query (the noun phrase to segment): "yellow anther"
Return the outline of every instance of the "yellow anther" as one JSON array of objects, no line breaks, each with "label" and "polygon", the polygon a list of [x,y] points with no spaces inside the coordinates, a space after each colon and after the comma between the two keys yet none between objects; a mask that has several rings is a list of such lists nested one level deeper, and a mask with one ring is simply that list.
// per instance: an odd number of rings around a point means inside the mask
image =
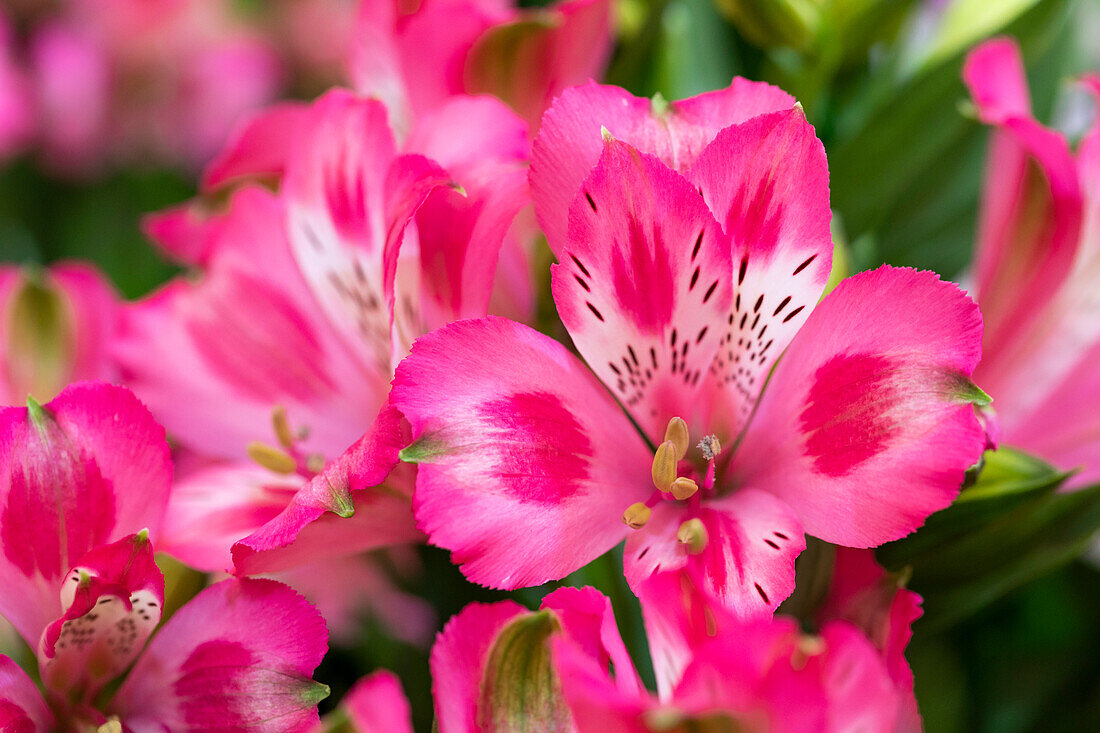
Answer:
[{"label": "yellow anther", "polygon": [[623,522],[633,529],[639,529],[645,526],[652,514],[651,509],[642,502],[638,502],[629,506],[623,513]]},{"label": "yellow anther", "polygon": [[123,729],[120,722],[117,718],[113,717],[111,719],[97,728],[97,733],[122,733]]},{"label": "yellow anther", "polygon": [[669,492],[672,484],[676,478],[677,470],[676,447],[672,441],[665,441],[657,448],[652,465],[652,479],[656,488],[665,493]]},{"label": "yellow anther", "polygon": [[695,481],[689,478],[683,477],[678,477],[671,485],[670,490],[673,496],[678,500],[684,500],[689,498],[695,494],[700,488]]},{"label": "yellow anther", "polygon": [[801,635],[796,643],[796,647],[792,656],[792,666],[797,670],[802,670],[806,665],[809,659],[818,656],[826,651],[826,645],[824,640],[820,636],[812,635]]},{"label": "yellow anther", "polygon": [[706,529],[701,520],[697,518],[692,518],[681,524],[677,533],[677,539],[684,546],[688,554],[695,555],[700,554],[705,548],[708,542],[708,534]]},{"label": "yellow anther", "polygon": [[676,448],[676,459],[681,461],[685,457],[690,443],[690,438],[686,422],[681,417],[673,417],[668,424],[665,435],[665,441],[669,441],[673,442]]},{"label": "yellow anther", "polygon": [[255,441],[248,444],[247,453],[254,462],[267,469],[280,474],[291,474],[297,470],[297,463],[294,458],[279,449],[260,442]]},{"label": "yellow anther", "polygon": [[282,406],[277,406],[272,413],[272,423],[274,432],[280,444],[285,448],[290,449],[294,444],[295,440],[288,421],[286,408]]}]

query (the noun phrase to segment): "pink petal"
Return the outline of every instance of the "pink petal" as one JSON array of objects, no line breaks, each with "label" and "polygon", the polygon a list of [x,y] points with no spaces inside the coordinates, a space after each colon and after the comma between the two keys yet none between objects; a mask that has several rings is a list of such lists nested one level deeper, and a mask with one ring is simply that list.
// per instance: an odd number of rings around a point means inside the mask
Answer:
[{"label": "pink petal", "polygon": [[177,464],[177,475],[170,498],[162,537],[158,549],[195,568],[208,572],[222,572],[232,567],[231,550],[233,544],[252,533],[279,515],[306,481],[298,475],[278,475],[254,463],[202,463],[184,471]]},{"label": "pink petal", "polygon": [[708,377],[709,388],[717,393],[706,402],[714,406],[715,417],[708,421],[710,428],[732,439],[745,425],[774,363],[814,308],[828,279],[832,261],[828,176],[825,150],[800,108],[762,114],[743,123],[722,130],[701,154],[689,174],[733,243],[732,261],[736,279],[733,307],[722,324],[721,344]]},{"label": "pink petal", "polygon": [[409,420],[416,442],[403,452],[404,459],[419,463],[414,505],[418,523],[432,543],[449,550],[466,575],[477,583],[508,588],[535,585],[567,575],[618,543],[627,531],[620,518],[626,507],[650,494],[649,454],[627,419],[587,369],[557,342],[515,322],[492,317],[452,324],[420,338],[396,373],[390,402]]},{"label": "pink petal", "polygon": [[981,317],[975,304],[960,289],[928,272],[884,267],[847,279],[815,309],[778,364],[732,464],[739,483],[772,492],[789,504],[808,533],[834,543],[867,548],[902,536],[922,525],[927,515],[948,505],[958,493],[966,469],[977,461],[985,446],[985,437],[971,404],[978,396],[968,378],[981,355]]},{"label": "pink petal", "polygon": [[[644,713],[657,703],[647,692],[631,693],[619,688],[606,665],[602,666],[582,648],[560,637],[551,640],[555,666],[558,671],[562,692],[578,731],[599,731],[603,733],[651,733],[652,729],[645,723]],[[616,665],[615,674],[622,674],[623,670]]]},{"label": "pink petal", "polygon": [[1010,38],[1002,37],[986,41],[972,50],[968,55],[962,72],[964,80],[970,90],[983,122],[996,124],[1013,117],[1031,117],[1031,106],[1024,66],[1018,44]]},{"label": "pink petal", "polygon": [[204,209],[201,203],[187,202],[186,203],[146,215],[142,218],[141,225],[142,231],[164,255],[179,263],[200,266],[205,265],[213,247],[214,235],[217,231],[217,219]]},{"label": "pink petal", "polygon": [[[727,497],[705,501],[700,509],[688,511],[666,504],[656,507],[649,523],[628,538],[624,560],[627,579],[638,593],[650,575],[687,568],[693,577],[707,592],[740,618],[767,616],[794,590],[794,560],[805,547],[803,529],[793,511],[780,499],[755,489],[740,489]],[[709,540],[701,555],[689,556],[675,538],[681,523],[691,517],[698,517],[706,528]]]},{"label": "pink petal", "polygon": [[351,348],[388,374],[390,367],[395,278],[399,251],[405,228],[431,190],[450,181],[440,166],[419,155],[397,156],[396,144],[381,102],[358,98],[344,90],[332,90],[313,104],[309,131],[298,140],[289,162],[283,190],[289,203],[289,238],[301,270],[330,321]]},{"label": "pink petal", "polygon": [[0,731],[7,733],[43,733],[54,730],[56,723],[35,684],[15,662],[6,656],[0,654]]},{"label": "pink petal", "polygon": [[63,612],[56,595],[62,579],[74,562],[93,548],[147,527],[154,536],[159,529],[168,497],[171,467],[164,431],[128,390],[100,383],[76,383],[43,408],[41,417],[32,416],[26,407],[0,410],[0,584],[9,589],[0,598],[0,611],[28,641],[37,641],[43,628]]},{"label": "pink petal", "polygon": [[601,127],[608,129],[615,138],[656,156],[676,171],[686,173],[706,146],[722,128],[748,120],[757,115],[791,107],[795,100],[777,88],[764,83],[735,78],[730,87],[663,106],[647,99],[637,98],[620,88],[590,83],[565,90],[546,112],[533,146],[530,178],[536,213],[552,250],[557,254],[566,246],[570,207],[582,183],[600,157],[602,150]]},{"label": "pink petal", "polygon": [[146,534],[128,536],[117,542],[99,547],[86,554],[67,575],[61,588],[62,603],[66,612],[45,630],[38,646],[39,665],[45,686],[64,698],[89,701],[110,681],[125,671],[141,652],[146,640],[160,622],[164,601],[164,578],[154,561],[152,545]]},{"label": "pink petal", "polygon": [[660,442],[669,419],[678,414],[690,420],[684,409],[693,402],[700,380],[712,361],[730,304],[731,270],[728,245],[696,190],[683,178],[652,156],[642,155],[626,143],[608,141],[602,158],[585,182],[572,207],[568,245],[561,252],[561,263],[552,268],[552,286],[557,309],[576,347],[654,441]]},{"label": "pink petal", "polygon": [[181,443],[205,456],[243,460],[250,441],[275,442],[271,426],[272,409],[284,406],[294,427],[306,427],[311,435],[299,445],[304,452],[333,457],[363,433],[364,417],[378,410],[385,390],[385,376],[371,372],[334,331],[298,272],[283,226],[285,208],[280,200],[260,188],[244,188],[233,194],[227,214],[217,220],[204,275],[197,281],[178,279],[126,310],[120,335],[112,347],[125,379]]},{"label": "pink petal", "polygon": [[203,171],[201,186],[204,191],[212,191],[238,179],[272,177],[278,178],[283,174],[292,147],[298,136],[306,130],[309,118],[308,107],[300,102],[283,102],[248,115],[237,123],[225,146]]},{"label": "pink petal", "polygon": [[478,721],[478,704],[485,665],[498,633],[513,619],[527,611],[513,600],[489,604],[472,603],[450,619],[438,636],[431,653],[431,668],[437,721],[440,733],[463,733],[480,729]]},{"label": "pink petal", "polygon": [[371,429],[297,493],[280,514],[233,546],[234,573],[241,575],[273,572],[383,546],[419,541],[421,537],[413,522],[410,493],[411,477],[392,471],[398,462],[398,451],[408,443],[408,434],[395,410],[387,405],[380,412]]},{"label": "pink petal", "polygon": [[465,61],[464,88],[469,93],[491,93],[505,100],[536,128],[546,106],[566,87],[602,77],[612,48],[613,3],[608,0],[566,0],[546,8],[523,13],[510,23],[498,24],[481,34],[471,48]]},{"label": "pink petal", "polygon": [[826,649],[823,674],[829,708],[827,732],[838,733],[856,730],[877,731],[895,731],[902,699],[887,673],[884,663],[875,650],[855,627],[845,622],[834,621],[826,624],[821,633]]},{"label": "pink petal", "polygon": [[288,587],[270,580],[230,579],[206,589],[175,614],[151,642],[111,703],[111,710],[134,728],[189,730],[215,727],[293,733],[318,722],[316,705],[327,693],[327,688],[312,681],[311,676],[327,649],[327,634],[323,620],[312,606]]},{"label": "pink petal", "polygon": [[411,709],[397,676],[387,670],[379,670],[363,678],[356,683],[342,700],[341,706],[358,733],[414,733],[411,721]]}]

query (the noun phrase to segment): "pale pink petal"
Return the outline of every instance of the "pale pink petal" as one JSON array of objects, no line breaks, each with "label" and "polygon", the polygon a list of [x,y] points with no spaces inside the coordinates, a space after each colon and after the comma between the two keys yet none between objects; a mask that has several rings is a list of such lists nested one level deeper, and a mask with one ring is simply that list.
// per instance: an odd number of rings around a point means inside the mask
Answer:
[{"label": "pale pink petal", "polygon": [[702,199],[688,181],[652,156],[643,154],[627,144],[610,139],[599,162],[580,188],[572,207],[568,243],[560,252],[562,262],[552,268],[553,295],[561,318],[579,352],[653,440],[659,443],[670,418],[679,414],[691,423],[694,415],[687,412],[714,357],[731,302],[731,268],[728,245]]},{"label": "pale pink petal", "polygon": [[504,99],[536,128],[545,108],[566,87],[602,77],[612,48],[613,3],[608,0],[567,0],[548,7],[523,13],[511,22],[497,24],[480,35],[469,51],[464,68],[464,90],[470,93],[488,92]]},{"label": "pale pink petal", "polygon": [[7,733],[46,733],[55,729],[55,721],[35,684],[15,662],[6,656],[0,654],[0,731]]},{"label": "pale pink petal", "polygon": [[379,670],[359,680],[343,698],[341,706],[358,733],[414,733],[411,721],[411,709],[397,676],[387,670]]},{"label": "pale pink petal", "polygon": [[627,418],[582,363],[553,340],[515,322],[492,317],[456,323],[422,337],[397,371],[390,401],[411,423],[415,443],[403,451],[404,459],[418,463],[415,509],[418,522],[433,544],[452,551],[454,560],[474,582],[508,588],[535,585],[565,576],[614,546],[627,533],[620,516],[628,505],[645,499],[652,490],[649,475],[650,454]]},{"label": "pale pink petal", "polygon": [[310,435],[299,444],[303,453],[334,457],[363,433],[365,416],[376,412],[385,394],[385,377],[366,368],[332,328],[300,275],[283,227],[284,207],[279,199],[259,188],[243,188],[232,196],[227,214],[219,218],[203,276],[197,281],[179,279],[128,308],[113,350],[125,378],[181,444],[209,457],[243,460],[250,441],[276,442],[270,422],[274,407],[283,406],[294,429],[307,428]]},{"label": "pale pink petal", "polygon": [[777,88],[764,83],[735,78],[730,87],[669,104],[635,97],[621,88],[590,83],[565,90],[547,110],[533,145],[530,181],[537,215],[552,250],[558,254],[566,244],[570,207],[582,183],[602,154],[601,128],[606,128],[614,137],[658,158],[678,172],[686,173],[706,146],[721,129],[761,114],[791,107],[795,100]]},{"label": "pale pink petal", "polygon": [[208,572],[222,572],[232,567],[231,548],[233,544],[254,532],[283,511],[306,480],[299,475],[278,475],[254,463],[204,463],[183,470],[177,461],[177,473],[169,502],[164,529],[157,549],[195,568]]},{"label": "pale pink petal", "polygon": [[[794,560],[805,547],[803,529],[793,511],[780,499],[756,489],[741,489],[726,497],[708,500],[698,510],[682,511],[678,507],[658,506],[647,526],[629,536],[624,557],[626,575],[633,588],[639,589],[652,574],[687,568],[694,579],[713,597],[740,618],[767,616],[794,590]],[[677,541],[676,533],[681,523],[691,517],[699,517],[707,531],[708,542],[701,554],[690,556]]]},{"label": "pale pink petal", "polygon": [[823,671],[825,692],[828,698],[828,726],[824,729],[830,733],[846,733],[850,731],[895,731],[900,711],[901,696],[888,674],[884,663],[872,646],[856,627],[842,620],[827,623],[822,630],[822,639],[826,648]]},{"label": "pale pink petal", "polygon": [[327,650],[327,633],[323,619],[307,601],[284,585],[268,580],[230,579],[206,589],[176,613],[151,642],[112,701],[109,708],[135,729],[172,730],[247,729],[275,733],[295,733],[318,723],[317,704],[329,691],[310,678]]},{"label": "pale pink petal", "polygon": [[67,388],[58,398],[31,413],[27,408],[10,407],[0,412],[0,583],[9,590],[0,596],[0,612],[33,644],[44,627],[63,613],[57,594],[63,577],[79,558],[96,547],[147,527],[155,537],[159,530],[168,497],[172,468],[164,432],[145,408],[128,390],[100,383],[77,383]]},{"label": "pale pink petal", "polygon": [[721,324],[720,347],[707,377],[708,388],[716,394],[705,402],[713,406],[713,418],[707,421],[709,429],[732,440],[747,421],[771,369],[820,298],[831,269],[832,253],[827,162],[824,149],[800,107],[761,115],[720,132],[699,157],[689,174],[732,243],[732,264],[736,279],[733,306]]},{"label": "pale pink petal", "polygon": [[45,630],[38,646],[39,667],[44,685],[65,699],[91,701],[104,685],[125,671],[141,652],[146,640],[160,622],[164,601],[164,579],[154,560],[153,549],[146,533],[131,535],[117,542],[95,548],[79,560],[63,581],[60,594],[65,613]]},{"label": "pale pink petal", "polygon": [[479,730],[478,703],[481,696],[480,688],[486,662],[499,632],[513,619],[527,611],[513,600],[490,604],[473,603],[451,618],[438,636],[431,654],[431,668],[437,720],[440,733],[463,733]]},{"label": "pale pink petal", "polygon": [[885,267],[849,278],[818,305],[779,362],[731,465],[739,484],[769,491],[787,502],[809,534],[833,543],[867,547],[900,537],[918,528],[929,514],[948,505],[957,494],[967,468],[979,460],[986,438],[971,403],[982,398],[968,379],[981,355],[982,320],[976,305],[957,286],[940,281],[933,273]]},{"label": "pale pink petal", "polygon": [[232,553],[235,574],[242,575],[273,572],[379,547],[419,541],[422,537],[413,522],[411,492],[412,479],[406,466],[394,471],[400,449],[408,443],[408,433],[395,410],[387,404],[367,433],[297,492],[286,508],[277,516],[233,546]]},{"label": "pale pink petal", "polygon": [[307,128],[309,117],[309,107],[299,102],[283,102],[247,116],[237,123],[225,146],[204,169],[201,186],[207,192],[240,179],[262,178],[267,177],[278,178],[284,173],[292,145]]}]

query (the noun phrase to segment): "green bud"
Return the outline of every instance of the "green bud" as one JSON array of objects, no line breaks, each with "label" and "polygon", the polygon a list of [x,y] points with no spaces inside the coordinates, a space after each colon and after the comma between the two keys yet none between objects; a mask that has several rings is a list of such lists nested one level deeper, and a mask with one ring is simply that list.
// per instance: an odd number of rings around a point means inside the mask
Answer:
[{"label": "green bud", "polygon": [[6,329],[0,327],[0,332],[6,332],[6,343],[0,345],[7,355],[9,379],[14,391],[34,395],[43,402],[51,399],[69,382],[74,358],[74,339],[72,315],[61,293],[49,285],[39,273],[32,273],[16,286],[9,306]]}]

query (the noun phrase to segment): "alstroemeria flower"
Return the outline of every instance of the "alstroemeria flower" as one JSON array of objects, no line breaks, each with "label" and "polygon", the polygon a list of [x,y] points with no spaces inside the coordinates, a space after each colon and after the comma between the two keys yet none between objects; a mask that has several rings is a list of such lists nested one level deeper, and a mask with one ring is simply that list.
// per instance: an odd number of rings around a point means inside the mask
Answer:
[{"label": "alstroemeria flower", "polygon": [[[164,604],[164,578],[156,565],[147,531],[91,550],[72,568],[59,589],[64,614],[44,631],[37,648],[43,691],[41,698],[30,679],[10,659],[0,656],[0,713],[13,730],[42,733],[94,729],[113,720],[132,731],[222,729],[227,726],[291,733],[318,721],[316,705],[329,691],[310,677],[327,649],[327,631],[318,612],[285,585],[266,580],[228,580],[206,589],[176,613],[147,649],[145,643],[160,621]],[[117,692],[107,692],[107,685],[130,670]]]},{"label": "alstroemeria flower", "polygon": [[834,733],[856,730],[893,731],[899,710],[899,699],[893,690],[884,664],[866,638],[847,622],[828,622],[816,636],[802,634],[794,620],[782,617],[738,621],[686,573],[661,573],[644,582],[639,591],[658,687],[658,695],[622,687],[620,678],[634,679],[633,669],[617,664],[611,669],[565,640],[554,639],[554,654],[565,697],[579,730],[612,733],[654,733],[671,730],[730,730],[772,733],[811,731]]},{"label": "alstroemeria flower", "polygon": [[[980,355],[981,319],[976,306],[956,287],[929,273],[887,267],[850,278],[817,305],[830,268],[829,216],[825,154],[800,108],[764,113],[720,131],[683,175],[629,144],[606,136],[600,161],[575,190],[553,275],[553,296],[574,344],[588,367],[558,343],[520,324],[491,318],[455,323],[419,339],[396,373],[389,402],[409,421],[415,441],[401,456],[419,464],[414,502],[419,526],[477,582],[511,589],[562,577],[611,548],[628,534],[625,573],[634,587],[655,572],[697,563],[720,600],[744,615],[767,614],[793,590],[793,559],[804,547],[804,532],[844,545],[867,547],[906,535],[955,497],[966,469],[979,458],[985,438],[970,402],[984,397],[968,379]],[[570,143],[544,124],[545,146]]]},{"label": "alstroemeria flower", "polygon": [[34,646],[45,628],[63,614],[63,605],[57,596],[70,569],[95,548],[146,528],[154,538],[158,535],[168,497],[172,469],[164,432],[145,408],[128,390],[100,383],[76,383],[43,407],[30,400],[30,406],[0,409],[0,582],[6,591],[0,595],[0,613]]},{"label": "alstroemeria flower", "polygon": [[[1100,479],[1100,379],[1095,365],[1100,357],[1100,301],[1096,284],[1100,278],[1100,124],[1094,124],[1073,154],[1063,135],[1043,126],[1032,117],[1026,79],[1018,47],[1010,39],[995,39],[970,52],[963,72],[982,121],[994,126],[979,226],[973,276],[977,296],[987,323],[984,357],[976,373],[994,399],[999,441],[1034,452],[1063,469],[1083,468],[1068,484],[1081,487]],[[1100,96],[1100,77],[1092,76],[1084,80],[1095,96]]]},{"label": "alstroemeria flower", "polygon": [[[199,222],[178,211],[156,223],[178,255],[195,257],[203,270],[201,281],[176,281],[129,310],[116,352],[128,379],[181,444],[207,461],[180,478],[174,497],[178,504],[165,545],[199,567],[226,568],[231,543],[244,539],[235,556],[237,572],[269,572],[382,545],[420,540],[410,513],[411,470],[385,471],[368,483],[347,476],[365,442],[356,442],[384,402],[393,366],[417,334],[458,317],[485,314],[496,287],[496,254],[517,211],[528,201],[525,176],[529,145],[524,124],[500,102],[487,97],[454,99],[422,119],[400,147],[379,102],[334,89],[305,110],[288,111],[271,136],[282,141],[281,155],[262,160],[245,153],[228,161],[217,177],[224,183],[261,173],[279,178],[276,195],[248,185],[232,193],[227,212]],[[189,529],[197,519],[216,530],[198,535]],[[246,461],[255,459],[269,471],[258,471]],[[388,478],[385,487],[362,491]],[[257,149],[238,140],[238,150]]]},{"label": "alstroemeria flower", "polygon": [[544,8],[516,8],[513,0],[427,0],[414,6],[394,0],[362,3],[348,71],[353,84],[360,92],[380,97],[393,112],[395,128],[407,130],[411,121],[453,95],[488,93],[496,95],[512,106],[535,129],[545,108],[565,88],[601,76],[611,52],[613,3],[609,0],[562,0]]},{"label": "alstroemeria flower", "polygon": [[93,266],[76,262],[62,262],[40,272],[0,264],[0,405],[21,404],[30,394],[40,401],[49,401],[71,382],[95,379],[112,380],[116,374],[107,348],[119,321],[118,297],[110,284]]}]

